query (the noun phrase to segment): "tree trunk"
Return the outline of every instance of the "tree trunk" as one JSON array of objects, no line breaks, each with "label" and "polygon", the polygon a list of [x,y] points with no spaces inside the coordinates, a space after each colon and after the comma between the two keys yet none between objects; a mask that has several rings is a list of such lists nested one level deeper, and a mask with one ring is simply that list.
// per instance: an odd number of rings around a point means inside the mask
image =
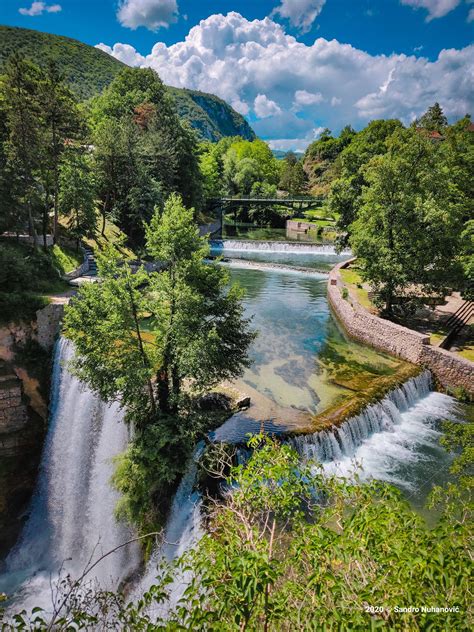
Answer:
[{"label": "tree trunk", "polygon": [[31,209],[31,205],[32,204],[28,203],[28,214],[29,232],[31,237],[33,237],[33,241],[35,249],[37,246],[37,234]]},{"label": "tree trunk", "polygon": [[[130,295],[131,306],[139,348],[144,368],[147,369],[149,368],[149,362],[144,349],[139,323],[135,302],[134,303],[132,288],[128,283],[129,296]],[[152,382],[150,378],[148,378],[147,383],[148,390],[151,409],[153,415],[157,414],[156,413],[156,405]]]},{"label": "tree trunk", "polygon": [[158,377],[158,395],[159,405],[161,412],[166,413],[170,413],[170,392],[168,375],[168,371],[166,367],[163,367],[158,374],[157,379]]},{"label": "tree trunk", "polygon": [[105,238],[106,217],[106,213],[107,201],[105,201],[102,207],[102,221],[101,236]]}]

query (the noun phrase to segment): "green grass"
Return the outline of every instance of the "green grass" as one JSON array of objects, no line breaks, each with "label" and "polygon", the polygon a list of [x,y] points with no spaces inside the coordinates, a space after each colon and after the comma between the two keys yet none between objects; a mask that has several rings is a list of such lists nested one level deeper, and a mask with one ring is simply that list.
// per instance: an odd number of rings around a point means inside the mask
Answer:
[{"label": "green grass", "polygon": [[10,239],[0,239],[0,318],[2,322],[16,321],[33,319],[36,311],[49,303],[48,296],[66,291],[69,287],[67,283],[61,279],[60,275],[62,271],[58,266],[55,256],[50,251],[44,252],[42,248],[36,249],[30,245]]},{"label": "green grass", "polygon": [[359,272],[354,268],[350,267],[341,269],[340,272],[341,278],[346,285],[355,296],[360,304],[369,311],[374,309],[374,306],[368,295],[368,290],[363,287],[364,282]]},{"label": "green grass", "polygon": [[80,266],[83,262],[83,256],[82,251],[77,252],[76,250],[69,248],[64,245],[55,244],[50,250],[52,259],[57,268],[61,270],[63,273],[67,273],[71,272]]}]

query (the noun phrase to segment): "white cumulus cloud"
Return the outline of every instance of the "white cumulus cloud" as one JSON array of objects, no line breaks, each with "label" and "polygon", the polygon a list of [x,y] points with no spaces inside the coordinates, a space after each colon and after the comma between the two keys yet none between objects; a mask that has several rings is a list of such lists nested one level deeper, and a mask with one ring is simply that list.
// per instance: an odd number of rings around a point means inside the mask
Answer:
[{"label": "white cumulus cloud", "polygon": [[281,108],[273,101],[263,94],[258,94],[254,101],[254,110],[256,114],[259,118],[264,118],[276,115],[281,114]]},{"label": "white cumulus cloud", "polygon": [[312,93],[305,90],[297,90],[294,95],[294,103],[297,105],[305,106],[318,104],[322,102],[324,99],[322,94],[318,92],[319,93]]},{"label": "white cumulus cloud", "polygon": [[327,126],[336,132],[348,123],[359,129],[373,118],[397,117],[408,123],[438,100],[450,120],[474,111],[474,44],[463,48],[442,50],[436,60],[404,54],[373,55],[336,40],[316,39],[312,45],[306,45],[286,33],[281,25],[269,18],[250,21],[234,11],[226,15],[212,15],[191,29],[184,40],[168,46],[159,41],[145,57],[126,44],[115,44],[112,48],[101,43],[100,48],[131,65],[154,68],[166,84],[217,94],[248,117],[257,134],[268,139],[290,140],[311,138],[314,128]]},{"label": "white cumulus cloud", "polygon": [[278,15],[289,20],[291,25],[297,28],[303,33],[309,31],[317,17],[321,12],[326,0],[281,0],[280,5],[275,8],[270,16]]},{"label": "white cumulus cloud", "polygon": [[401,0],[401,4],[411,6],[416,9],[422,8],[427,10],[428,14],[426,20],[430,21],[436,18],[440,18],[445,16],[459,5],[462,0]]},{"label": "white cumulus cloud", "polygon": [[44,12],[51,13],[59,13],[62,9],[61,5],[57,4],[48,5],[44,2],[36,1],[31,4],[30,8],[19,8],[19,12],[20,14],[33,17],[42,15]]},{"label": "white cumulus cloud", "polygon": [[160,28],[166,28],[172,23],[177,22],[178,12],[177,0],[121,0],[117,14],[117,18],[122,26],[130,28],[134,30],[141,26],[143,26],[152,31],[156,31]]}]

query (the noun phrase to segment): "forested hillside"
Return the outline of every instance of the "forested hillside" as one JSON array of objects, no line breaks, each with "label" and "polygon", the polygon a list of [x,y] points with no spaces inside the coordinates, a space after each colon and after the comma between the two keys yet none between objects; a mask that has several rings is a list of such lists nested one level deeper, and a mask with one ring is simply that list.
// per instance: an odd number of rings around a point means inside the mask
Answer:
[{"label": "forested hillside", "polygon": [[[43,64],[52,58],[57,64],[74,94],[81,100],[85,100],[102,92],[126,65],[96,48],[70,38],[17,27],[0,26],[0,71],[11,54],[16,52],[30,58],[36,63]],[[244,118],[223,101],[213,95],[170,87],[170,91],[176,102],[179,115],[190,123],[202,139],[216,141],[225,136],[239,135],[250,140],[255,138],[255,134]]]}]

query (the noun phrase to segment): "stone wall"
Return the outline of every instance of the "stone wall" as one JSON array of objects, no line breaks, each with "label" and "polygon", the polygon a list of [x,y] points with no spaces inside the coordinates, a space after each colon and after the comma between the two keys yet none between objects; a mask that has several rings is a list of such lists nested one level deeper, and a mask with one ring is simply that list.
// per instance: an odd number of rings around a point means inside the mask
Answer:
[{"label": "stone wall", "polygon": [[64,304],[51,303],[42,309],[37,311],[37,342],[46,350],[50,350],[53,346],[56,338],[60,330],[60,325],[64,311]]},{"label": "stone wall", "polygon": [[419,333],[369,313],[358,303],[349,296],[346,300],[342,296],[342,289],[344,285],[340,276],[340,269],[348,265],[350,261],[338,265],[331,271],[328,284],[328,299],[338,319],[350,337],[382,351],[408,361],[428,368],[434,375],[442,387],[449,389],[461,387],[474,397],[474,363],[450,352],[430,345],[430,337]]},{"label": "stone wall", "polygon": [[21,429],[27,424],[28,420],[27,410],[22,398],[22,381],[13,373],[0,371],[0,436],[4,433],[14,432]]}]

